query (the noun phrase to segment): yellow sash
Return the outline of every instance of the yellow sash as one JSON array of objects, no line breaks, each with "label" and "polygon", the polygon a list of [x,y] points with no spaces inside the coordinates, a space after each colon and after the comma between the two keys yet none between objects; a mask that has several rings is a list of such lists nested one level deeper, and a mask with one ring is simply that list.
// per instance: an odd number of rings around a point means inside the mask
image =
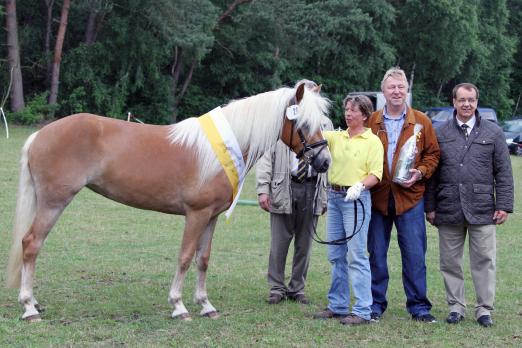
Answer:
[{"label": "yellow sash", "polygon": [[204,132],[209,140],[213,150],[222,166],[233,189],[233,199],[235,198],[238,192],[239,176],[234,162],[220,134],[211,117],[210,113],[208,113],[198,118]]}]

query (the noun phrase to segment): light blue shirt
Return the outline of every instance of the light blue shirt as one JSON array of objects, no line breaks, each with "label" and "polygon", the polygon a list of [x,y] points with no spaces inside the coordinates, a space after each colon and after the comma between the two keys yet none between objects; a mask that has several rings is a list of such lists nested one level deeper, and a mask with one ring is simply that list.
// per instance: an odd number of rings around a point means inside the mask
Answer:
[{"label": "light blue shirt", "polygon": [[387,113],[387,109],[388,108],[384,107],[383,114],[384,125],[386,130],[388,140],[387,157],[388,164],[388,168],[391,174],[392,167],[393,157],[396,150],[397,144],[403,127],[406,114],[407,107],[405,107],[403,112],[401,116],[397,118],[391,118]]}]

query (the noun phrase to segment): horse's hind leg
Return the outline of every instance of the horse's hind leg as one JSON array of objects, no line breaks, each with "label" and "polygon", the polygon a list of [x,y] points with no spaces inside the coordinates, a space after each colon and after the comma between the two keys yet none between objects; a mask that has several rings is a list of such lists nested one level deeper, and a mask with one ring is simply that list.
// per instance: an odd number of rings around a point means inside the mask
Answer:
[{"label": "horse's hind leg", "polygon": [[179,318],[183,320],[191,320],[189,313],[182,301],[182,292],[184,279],[192,261],[201,236],[209,222],[210,218],[209,212],[203,211],[187,213],[183,238],[178,258],[177,270],[170,289],[168,299],[169,303],[174,307],[172,314],[172,318]]},{"label": "horse's hind leg", "polygon": [[63,208],[45,209],[38,209],[36,216],[28,232],[24,237],[22,241],[23,255],[23,262],[21,272],[21,276],[20,291],[18,300],[24,308],[24,313],[21,318],[28,321],[40,321],[39,307],[37,302],[33,295],[33,286],[36,263],[36,259],[45,239],[59,216],[63,210]]},{"label": "horse's hind leg", "polygon": [[211,249],[211,244],[214,230],[217,220],[217,216],[211,219],[200,239],[198,243],[195,260],[197,268],[197,275],[196,288],[194,294],[194,302],[203,306],[200,315],[210,317],[208,318],[216,319],[220,316],[217,311],[208,299],[206,287],[206,275]]}]

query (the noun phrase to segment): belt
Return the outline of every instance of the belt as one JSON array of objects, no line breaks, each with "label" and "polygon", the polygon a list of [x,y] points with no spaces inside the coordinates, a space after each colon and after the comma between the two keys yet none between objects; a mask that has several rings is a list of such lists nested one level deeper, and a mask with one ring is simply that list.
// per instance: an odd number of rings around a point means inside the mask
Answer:
[{"label": "belt", "polygon": [[334,191],[341,192],[345,192],[351,187],[349,186],[343,186],[334,184],[330,184],[330,189]]},{"label": "belt", "polygon": [[317,180],[317,176],[307,177],[303,180],[302,181],[300,180],[295,176],[291,175],[291,180],[297,183],[312,182],[316,182]]}]

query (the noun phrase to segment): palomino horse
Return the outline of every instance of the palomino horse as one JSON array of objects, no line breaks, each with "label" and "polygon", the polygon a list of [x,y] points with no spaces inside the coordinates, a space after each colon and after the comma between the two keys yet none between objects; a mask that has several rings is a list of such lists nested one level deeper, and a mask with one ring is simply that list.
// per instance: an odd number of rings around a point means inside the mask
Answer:
[{"label": "palomino horse", "polygon": [[[172,316],[190,321],[190,316],[182,301],[182,289],[185,275],[194,257],[198,272],[194,300],[202,306],[201,315],[213,318],[219,317],[217,311],[208,300],[206,288],[206,273],[211,250],[211,242],[218,215],[231,206],[233,189],[197,118],[191,118],[170,126],[145,125],[87,114],[77,114],[53,122],[30,136],[22,149],[21,169],[14,229],[14,237],[7,270],[7,287],[20,287],[18,299],[24,309],[23,320],[40,321],[39,306],[33,294],[33,285],[36,259],[45,239],[64,209],[84,186],[110,199],[133,207],[172,214],[185,215],[185,227],[178,258],[176,273],[169,292],[168,301],[174,308]],[[248,172],[262,155],[280,138],[295,152],[306,157],[318,172],[327,171],[331,158],[320,131],[321,119],[329,107],[329,101],[301,84],[294,88],[282,88],[232,102],[222,108],[222,113],[236,138]],[[287,119],[289,105],[293,111],[294,120]],[[128,152],[128,143],[138,145]]]}]

